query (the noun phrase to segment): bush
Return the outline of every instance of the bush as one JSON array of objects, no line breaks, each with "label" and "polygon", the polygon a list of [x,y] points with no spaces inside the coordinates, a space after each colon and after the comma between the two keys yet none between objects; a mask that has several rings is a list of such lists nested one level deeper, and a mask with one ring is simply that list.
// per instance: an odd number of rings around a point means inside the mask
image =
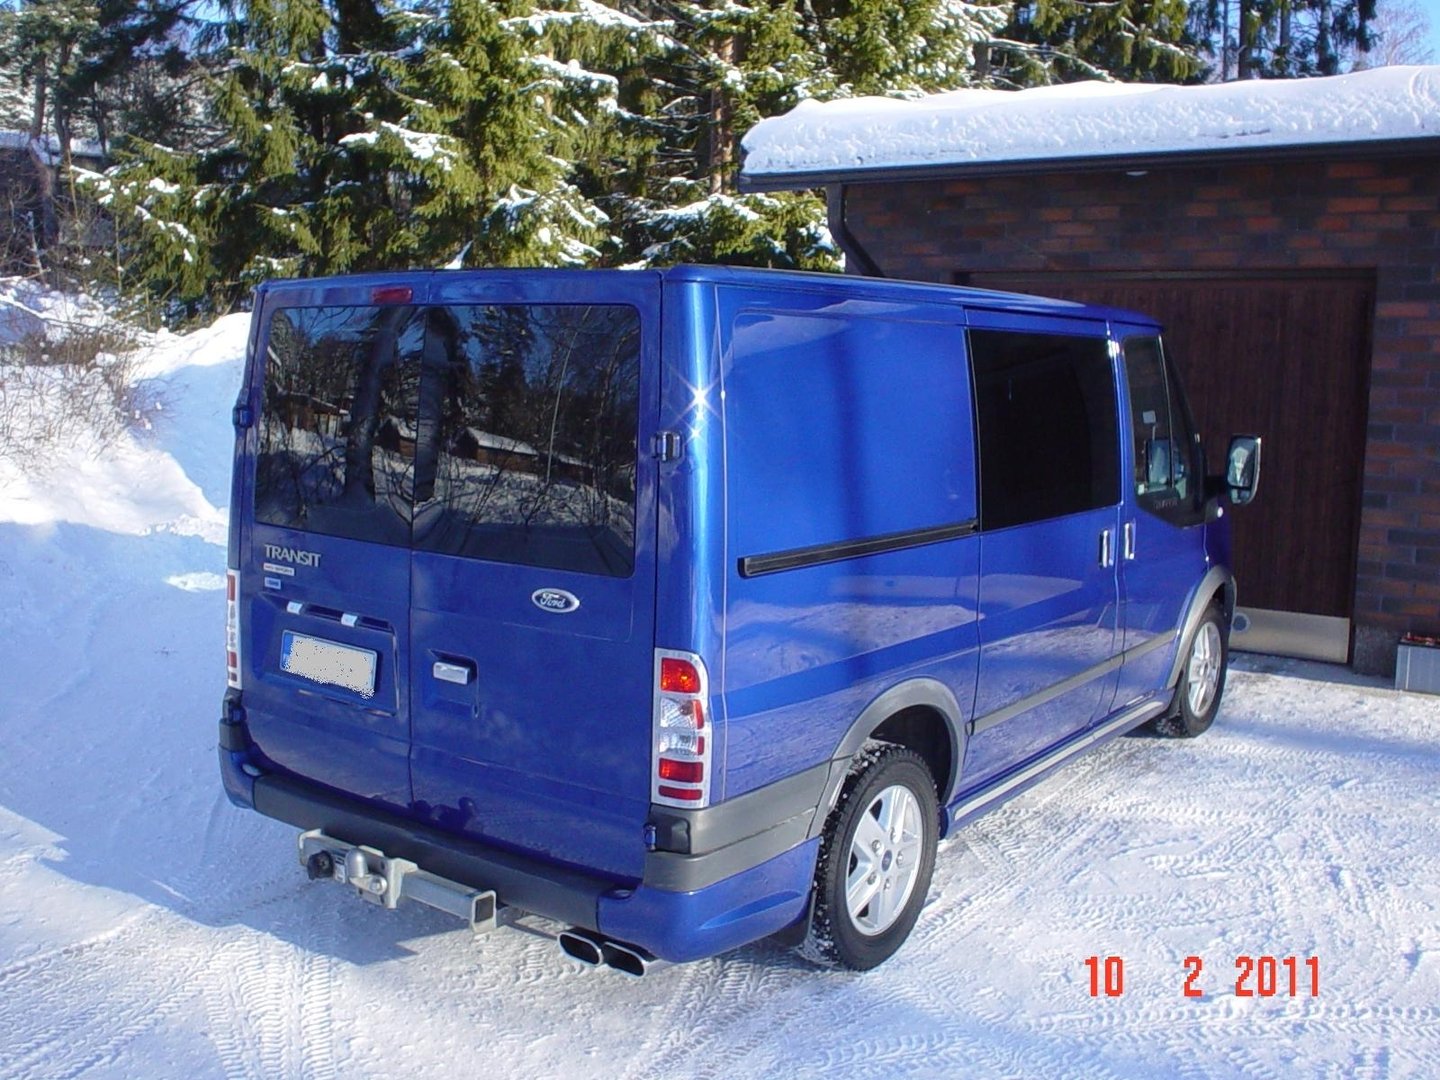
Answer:
[{"label": "bush", "polygon": [[45,332],[33,332],[0,346],[0,458],[29,463],[62,446],[77,446],[99,454],[133,426],[146,426],[157,405],[151,394],[136,381],[135,336],[123,327],[50,323]]}]

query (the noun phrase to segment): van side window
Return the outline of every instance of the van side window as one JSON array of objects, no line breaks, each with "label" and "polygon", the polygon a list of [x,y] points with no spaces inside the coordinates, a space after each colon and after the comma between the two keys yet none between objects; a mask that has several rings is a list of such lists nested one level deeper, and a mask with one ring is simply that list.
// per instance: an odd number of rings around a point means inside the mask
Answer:
[{"label": "van side window", "polygon": [[1129,389],[1134,451],[1134,488],[1139,507],[1176,525],[1191,525],[1202,519],[1202,466],[1194,424],[1159,338],[1147,336],[1127,338],[1124,343],[1125,368]]},{"label": "van side window", "polygon": [[1115,389],[1107,342],[1104,338],[972,329],[969,337],[976,388],[975,398],[980,445],[980,496],[982,529],[993,530],[1116,504],[1119,500],[1119,460]]},{"label": "van side window", "polygon": [[621,577],[632,573],[635,541],[635,482],[641,323],[636,309],[615,305],[495,305],[436,308],[428,314],[420,421],[422,452],[416,463],[414,546],[419,550]]},{"label": "van side window", "polygon": [[276,312],[269,329],[255,484],[256,518],[265,524],[401,546],[408,543],[420,365],[400,359],[416,351],[420,332],[410,307],[285,308]]}]

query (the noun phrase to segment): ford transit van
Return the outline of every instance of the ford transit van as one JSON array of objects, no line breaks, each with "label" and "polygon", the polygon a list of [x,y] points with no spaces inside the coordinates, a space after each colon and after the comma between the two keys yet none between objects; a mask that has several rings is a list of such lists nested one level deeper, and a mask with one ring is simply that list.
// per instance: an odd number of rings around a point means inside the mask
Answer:
[{"label": "ford transit van", "polygon": [[780,933],[820,961],[865,970],[892,955],[922,913],[939,839],[1086,750],[1147,722],[1165,735],[1196,736],[1212,724],[1223,691],[1235,586],[1229,566],[1228,510],[1255,492],[1260,440],[1237,437],[1223,475],[1208,478],[1199,435],[1157,324],[1137,314],[1022,296],[874,279],[682,266],[671,270],[418,272],[270,283],[258,289],[236,432],[228,570],[228,684],[220,729],[220,771],[232,801],[298,827],[301,865],[385,908],[416,899],[488,929],[523,911],[560,922],[559,945],[578,961],[641,974],[653,960],[690,961]]}]

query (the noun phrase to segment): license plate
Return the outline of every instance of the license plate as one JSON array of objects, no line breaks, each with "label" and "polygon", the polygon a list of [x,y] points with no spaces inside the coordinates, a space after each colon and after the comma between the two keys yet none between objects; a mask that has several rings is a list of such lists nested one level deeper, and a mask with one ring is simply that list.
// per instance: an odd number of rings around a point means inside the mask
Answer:
[{"label": "license plate", "polygon": [[354,691],[367,698],[374,695],[377,655],[374,651],[317,638],[285,630],[282,635],[281,669],[320,683],[342,687]]}]

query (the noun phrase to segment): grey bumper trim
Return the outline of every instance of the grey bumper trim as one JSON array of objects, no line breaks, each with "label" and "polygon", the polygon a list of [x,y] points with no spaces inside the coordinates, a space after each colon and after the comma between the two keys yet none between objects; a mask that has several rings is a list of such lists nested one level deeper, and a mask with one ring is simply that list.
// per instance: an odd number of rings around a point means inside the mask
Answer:
[{"label": "grey bumper trim", "polygon": [[677,892],[690,892],[710,886],[726,878],[753,868],[806,841],[813,809],[809,812],[786,821],[764,832],[704,854],[688,855],[658,851],[647,853],[643,883],[648,887]]},{"label": "grey bumper trim", "polygon": [[650,818],[657,830],[657,848],[663,852],[697,855],[710,853],[771,830],[794,817],[813,814],[823,792],[828,771],[828,762],[701,810],[688,810],[652,805]]},{"label": "grey bumper trim", "polygon": [[701,810],[687,811],[652,805],[651,822],[656,828],[657,850],[648,853],[643,881],[647,886],[674,891],[694,891],[765,862],[807,840],[825,790],[831,764],[826,762],[756,790]]}]

